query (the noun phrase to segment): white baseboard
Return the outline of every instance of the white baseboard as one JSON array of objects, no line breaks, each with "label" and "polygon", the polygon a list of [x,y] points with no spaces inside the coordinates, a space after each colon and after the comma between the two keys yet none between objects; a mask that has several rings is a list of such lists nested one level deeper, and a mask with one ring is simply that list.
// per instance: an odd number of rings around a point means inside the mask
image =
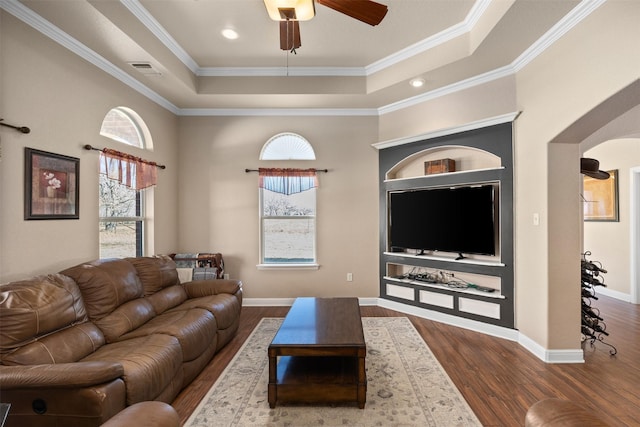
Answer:
[{"label": "white baseboard", "polygon": [[518,331],[511,329],[455,316],[450,315],[443,313],[400,303],[383,299],[378,299],[378,305],[382,307],[409,314],[458,327],[475,331],[488,335],[513,341],[518,341]]},{"label": "white baseboard", "polygon": [[546,363],[554,363],[558,364],[563,363],[584,363],[584,354],[582,349],[550,350],[546,349],[533,340],[521,333],[519,333],[518,343],[537,357]]},{"label": "white baseboard", "polygon": [[286,306],[291,306],[296,298],[243,298],[243,306],[261,306],[265,307]]},{"label": "white baseboard", "polygon": [[[620,300],[626,302],[631,302],[632,300],[631,295],[623,292],[612,290],[608,288],[600,287],[596,287],[595,292],[596,290],[596,296],[599,294],[603,295]],[[598,303],[593,303],[596,304]]]},{"label": "white baseboard", "polygon": [[[287,306],[291,306],[295,300],[295,298],[243,298],[243,306],[261,306],[266,307]],[[372,298],[358,298],[360,306],[378,306],[378,300],[377,296]]]},{"label": "white baseboard", "polygon": [[[360,306],[377,306],[412,315],[489,335],[516,342],[540,359],[546,363],[584,363],[583,349],[551,350],[546,349],[533,340],[522,334],[518,330],[506,328],[426,309],[379,298],[359,298]],[[283,306],[291,306],[296,298],[243,298],[243,306],[264,306],[268,307]]]}]

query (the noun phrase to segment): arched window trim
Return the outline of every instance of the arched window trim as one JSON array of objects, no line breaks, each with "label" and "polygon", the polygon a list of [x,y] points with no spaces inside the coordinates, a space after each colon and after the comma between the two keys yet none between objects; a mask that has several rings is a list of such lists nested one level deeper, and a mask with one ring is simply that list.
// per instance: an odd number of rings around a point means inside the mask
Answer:
[{"label": "arched window trim", "polygon": [[[133,110],[127,107],[121,106],[113,108],[106,114],[100,129],[100,135],[121,143],[131,146],[149,150],[153,149],[152,139],[148,128],[142,118]],[[128,124],[130,124],[136,135],[136,140],[132,141],[124,135],[120,134],[108,128],[105,129],[107,119],[111,114],[115,114],[123,118],[127,119]]]},{"label": "arched window trim", "polygon": [[316,160],[315,152],[311,144],[302,136],[298,134],[290,132],[285,132],[273,136],[263,145],[259,158],[261,160]]}]

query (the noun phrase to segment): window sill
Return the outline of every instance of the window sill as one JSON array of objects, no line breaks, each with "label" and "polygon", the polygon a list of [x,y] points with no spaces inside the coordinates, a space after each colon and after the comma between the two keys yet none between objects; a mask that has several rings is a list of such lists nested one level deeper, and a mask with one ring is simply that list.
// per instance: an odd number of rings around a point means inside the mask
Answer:
[{"label": "window sill", "polygon": [[305,264],[286,263],[278,264],[258,264],[257,267],[258,270],[277,270],[275,269],[284,270],[315,270],[319,269],[319,264],[314,263],[310,264],[305,263]]}]

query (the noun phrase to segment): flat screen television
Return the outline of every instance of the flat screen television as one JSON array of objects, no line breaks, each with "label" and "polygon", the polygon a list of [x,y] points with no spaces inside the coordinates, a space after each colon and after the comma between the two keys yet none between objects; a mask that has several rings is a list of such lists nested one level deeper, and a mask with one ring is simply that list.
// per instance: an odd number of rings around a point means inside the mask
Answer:
[{"label": "flat screen television", "polygon": [[418,250],[421,254],[425,251],[437,251],[459,253],[461,258],[465,254],[496,255],[494,186],[490,184],[476,186],[467,186],[448,188],[421,189],[390,192],[388,201],[389,217],[389,246],[391,251]]}]

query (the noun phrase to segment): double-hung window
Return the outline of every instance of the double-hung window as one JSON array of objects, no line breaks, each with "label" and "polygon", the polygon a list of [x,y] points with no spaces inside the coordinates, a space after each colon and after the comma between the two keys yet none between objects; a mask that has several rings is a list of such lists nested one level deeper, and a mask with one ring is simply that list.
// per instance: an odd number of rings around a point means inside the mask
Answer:
[{"label": "double-hung window", "polygon": [[[260,168],[259,200],[260,230],[260,268],[276,267],[317,268],[316,243],[316,189],[318,182],[315,169],[269,168]],[[315,160],[315,153],[310,143],[303,137],[297,134],[286,132],[274,136],[266,142],[260,154],[260,160],[264,161]]]},{"label": "double-hung window", "polygon": [[[261,224],[261,261],[263,265],[316,265],[316,187],[310,187],[298,192],[287,194],[283,188],[275,188],[267,183],[260,188]],[[269,176],[261,177],[261,181],[276,180],[287,181],[305,179],[300,177],[286,175],[279,178]],[[286,170],[282,174],[287,174]]]},{"label": "double-hung window", "polygon": [[[100,258],[117,258],[141,256],[145,253],[145,242],[150,242],[154,231],[150,229],[149,211],[145,209],[145,201],[152,197],[153,188],[140,189],[136,183],[121,177],[128,172],[131,176],[131,170],[126,171],[127,165],[116,165],[109,160],[101,152],[100,161],[99,188],[99,248]],[[115,141],[134,147],[145,149],[152,147],[150,134],[142,119],[132,110],[125,107],[118,107],[109,111],[103,121],[100,134]],[[115,174],[107,169],[111,166],[116,166],[121,169]],[[119,174],[120,179],[112,179]]]},{"label": "double-hung window", "polygon": [[143,255],[144,217],[142,190],[135,190],[124,185],[115,180],[109,179],[106,175],[101,173],[99,187],[100,258],[118,258],[138,256]]}]

